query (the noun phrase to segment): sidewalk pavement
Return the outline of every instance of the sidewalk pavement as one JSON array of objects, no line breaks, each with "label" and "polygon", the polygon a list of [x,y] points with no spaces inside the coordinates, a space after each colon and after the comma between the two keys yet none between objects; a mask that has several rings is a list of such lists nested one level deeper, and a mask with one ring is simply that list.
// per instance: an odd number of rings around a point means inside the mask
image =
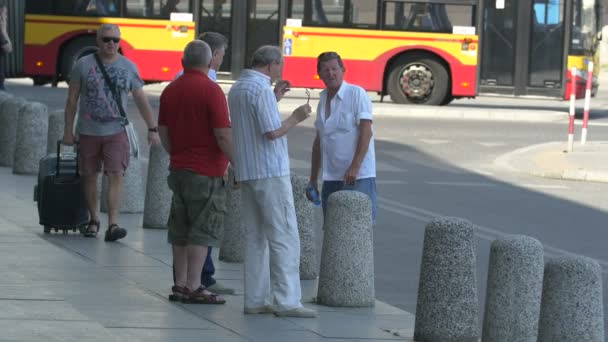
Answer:
[{"label": "sidewalk pavement", "polygon": [[[33,194],[36,176],[14,176],[9,168],[0,168],[0,200],[3,204],[0,210],[0,341],[40,342],[65,341],[94,342],[127,341],[131,342],[246,341],[308,342],[313,341],[412,341],[414,322],[412,314],[378,301],[374,308],[337,308],[314,305],[312,300],[316,294],[316,281],[302,281],[303,297],[306,306],[318,311],[319,317],[314,319],[280,318],[269,315],[243,315],[243,265],[216,262],[216,279],[237,290],[235,296],[226,296],[226,305],[207,305],[177,304],[168,301],[167,296],[172,285],[170,248],[166,241],[166,230],[141,229],[142,214],[123,214],[120,219],[129,232],[126,238],[115,243],[104,243],[102,234],[95,239],[85,238],[75,233],[60,233],[45,234],[39,224]],[[102,229],[108,223],[102,222]]]},{"label": "sidewalk pavement", "polygon": [[496,160],[497,164],[512,171],[521,172],[547,178],[581,181],[598,182],[608,182],[608,141],[592,141],[585,144],[575,143],[572,152],[567,152],[567,141],[562,142],[553,142],[535,145],[517,150],[502,156]]}]

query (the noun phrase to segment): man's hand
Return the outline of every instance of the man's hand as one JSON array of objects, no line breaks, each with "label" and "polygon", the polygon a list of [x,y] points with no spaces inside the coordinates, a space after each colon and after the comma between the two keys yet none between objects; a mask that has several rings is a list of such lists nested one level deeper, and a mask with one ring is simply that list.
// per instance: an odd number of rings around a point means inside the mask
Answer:
[{"label": "man's hand", "polygon": [[298,122],[299,122],[303,121],[309,117],[312,111],[311,106],[308,104],[304,104],[297,108],[293,113],[294,116]]},{"label": "man's hand", "polygon": [[344,183],[347,185],[355,185],[356,179],[357,181],[357,176],[359,172],[360,166],[351,165],[347,170],[344,176]]},{"label": "man's hand", "polygon": [[160,144],[160,140],[158,132],[148,132],[148,137],[147,137],[149,146],[150,145],[153,145]]},{"label": "man's hand", "polygon": [[285,80],[280,80],[276,82],[274,89],[274,93],[277,100],[278,101],[280,101],[285,94],[291,89],[291,85],[289,81]]},{"label": "man's hand", "polygon": [[63,136],[62,141],[64,145],[68,145],[70,146],[74,144],[74,138],[73,133],[69,131],[65,131]]}]

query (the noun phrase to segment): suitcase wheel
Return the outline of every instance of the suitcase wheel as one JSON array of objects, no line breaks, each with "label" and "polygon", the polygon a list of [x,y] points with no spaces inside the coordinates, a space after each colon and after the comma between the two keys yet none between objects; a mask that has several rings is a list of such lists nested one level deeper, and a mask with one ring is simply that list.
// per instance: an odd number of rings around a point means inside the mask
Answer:
[{"label": "suitcase wheel", "polygon": [[45,234],[49,234],[51,231],[51,227],[45,225],[44,228],[44,232]]},{"label": "suitcase wheel", "polygon": [[67,235],[68,233],[68,229],[64,229],[66,228],[62,229],[64,235]]}]

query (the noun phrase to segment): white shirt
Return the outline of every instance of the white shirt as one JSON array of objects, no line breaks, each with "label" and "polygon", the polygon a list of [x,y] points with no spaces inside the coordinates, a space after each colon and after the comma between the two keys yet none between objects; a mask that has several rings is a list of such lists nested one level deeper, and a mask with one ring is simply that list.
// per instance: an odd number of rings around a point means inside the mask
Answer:
[{"label": "white shirt", "polygon": [[[322,166],[322,180],[327,181],[343,180],[346,172],[350,166],[355,155],[360,133],[359,122],[363,119],[372,120],[372,106],[371,101],[364,89],[358,86],[349,84],[344,81],[337,93],[331,101],[331,114],[326,121],[325,111],[327,98],[327,90],[323,90],[320,94],[320,100],[318,104],[315,126],[319,134],[320,139]],[[368,149],[356,179],[376,177],[375,152],[373,133]]]},{"label": "white shirt", "polygon": [[230,112],[235,161],[236,165],[235,171],[237,180],[242,181],[264,179],[276,177],[289,176],[290,172],[287,142],[286,136],[273,140],[268,139],[264,134],[279,129],[282,124],[276,98],[272,88],[270,77],[254,70],[243,70],[239,79],[231,88],[228,95],[228,103]]}]

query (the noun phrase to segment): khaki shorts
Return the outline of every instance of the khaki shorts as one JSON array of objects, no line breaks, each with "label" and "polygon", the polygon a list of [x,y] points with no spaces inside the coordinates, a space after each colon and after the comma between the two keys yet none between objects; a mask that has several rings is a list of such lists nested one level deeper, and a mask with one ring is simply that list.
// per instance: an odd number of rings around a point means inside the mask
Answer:
[{"label": "khaki shorts", "polygon": [[207,177],[188,170],[172,170],[168,178],[168,184],[173,193],[171,208],[168,223],[168,242],[173,245],[185,246],[190,245],[212,246],[218,247],[223,235],[223,225],[225,212],[226,194],[225,184],[221,177]]}]

